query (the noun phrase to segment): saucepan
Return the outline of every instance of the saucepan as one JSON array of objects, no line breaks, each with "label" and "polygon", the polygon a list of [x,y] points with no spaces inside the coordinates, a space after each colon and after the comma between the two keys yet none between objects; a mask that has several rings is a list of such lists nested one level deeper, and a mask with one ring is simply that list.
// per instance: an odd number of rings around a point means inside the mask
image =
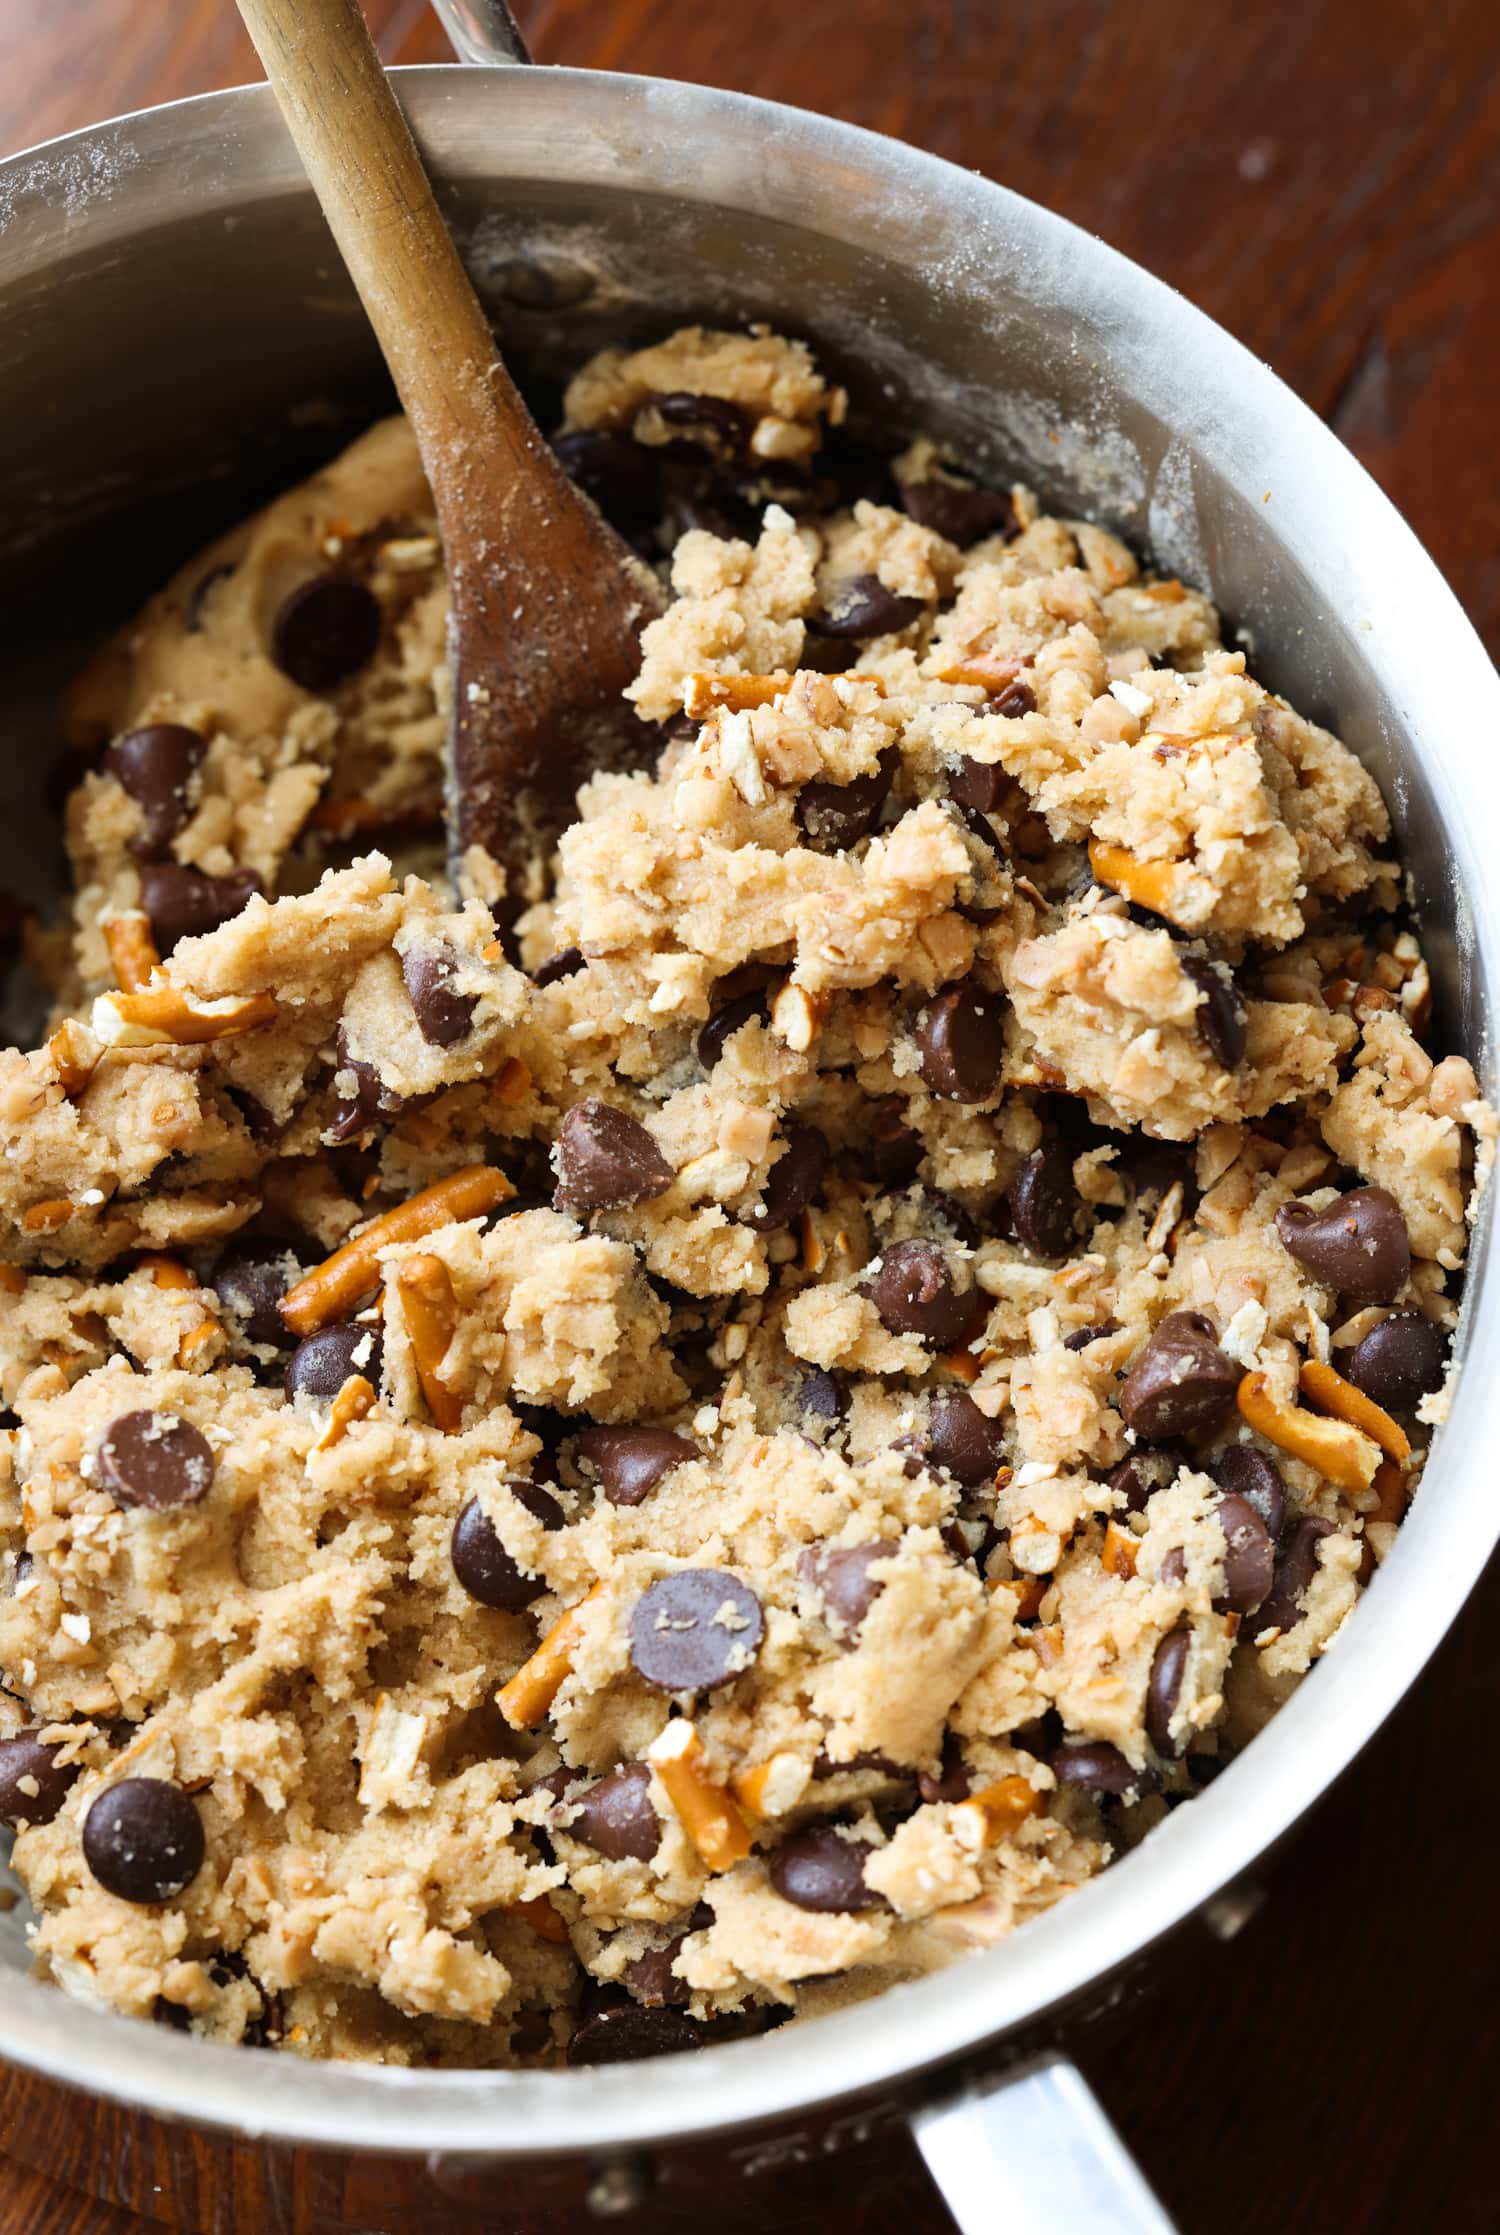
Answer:
[{"label": "saucepan", "polygon": [[[658,332],[685,316],[738,324],[763,318],[810,337],[858,393],[950,440],[968,460],[1030,480],[1055,508],[1107,520],[1159,563],[1210,590],[1272,687],[1341,732],[1374,771],[1393,810],[1428,944],[1444,1031],[1496,1093],[1492,1038],[1500,970],[1499,682],[1454,597],[1401,519],[1339,442],[1259,363],[1174,292],[1059,218],[992,183],[890,140],[783,106],[650,78],[518,66],[502,9],[454,0],[443,8],[463,58],[500,67],[405,69],[395,79],[471,271],[534,395],[604,339]],[[523,2193],[588,2192],[598,2210],[622,2210],[696,2162],[745,2176],[907,2117],[960,2225],[1068,2230],[1162,2228],[1166,2223],[1065,2054],[1068,2041],[1189,1927],[1232,1930],[1261,1859],[1341,1772],[1414,1683],[1478,1577],[1500,1527],[1492,1459],[1500,1427],[1500,1294],[1480,1221],[1469,1279],[1456,1396],[1409,1521],[1338,1646],[1228,1772],[1106,1873],[995,1949],[851,2010],[685,2058],[556,2074],[338,2068],[205,2043],[125,2021],[28,1980],[19,1912],[8,1918],[0,2054],[143,2111],[271,2140],[425,2159],[438,2189],[511,2208]],[[43,821],[48,698],[66,663],[197,539],[334,447],[384,403],[375,349],[266,88],[183,101],[82,132],[0,165],[0,607],[8,749],[0,765],[0,884],[39,904],[57,895],[55,825]]]}]

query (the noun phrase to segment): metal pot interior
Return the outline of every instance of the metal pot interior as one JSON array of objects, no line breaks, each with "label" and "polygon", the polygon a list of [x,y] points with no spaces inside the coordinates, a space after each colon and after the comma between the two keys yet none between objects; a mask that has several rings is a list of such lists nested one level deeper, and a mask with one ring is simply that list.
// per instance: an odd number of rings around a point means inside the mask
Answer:
[{"label": "metal pot interior", "polygon": [[[1027,479],[1061,510],[1099,518],[1217,597],[1267,682],[1344,735],[1377,774],[1395,814],[1430,950],[1444,1033],[1481,1065],[1490,1094],[1500,812],[1486,762],[1500,731],[1500,686],[1450,593],[1394,512],[1337,442],[1261,367],[1179,297],[1060,220],[940,161],[829,121],[694,87],[565,71],[403,71],[400,85],[475,279],[544,422],[566,371],[602,341],[658,332],[681,320],[771,321],[812,338],[865,407],[949,437],[968,459]],[[41,902],[57,896],[61,865],[41,811],[53,690],[81,652],[204,536],[328,454],[390,399],[369,335],[264,87],[149,111],[0,166],[0,582],[9,749],[0,759],[0,884]],[[1499,1305],[1477,1248],[1468,1309],[1469,1370],[1417,1509],[1350,1634],[1234,1770],[1106,1876],[994,1953],[848,2014],[654,2071],[502,2076],[317,2069],[261,2056],[247,2104],[241,2051],[208,2050],[13,1984],[0,2034],[5,2054],[150,2107],[296,2139],[520,2155],[706,2131],[881,2086],[1014,2028],[1078,1994],[1172,1928],[1277,1838],[1368,1737],[1422,1666],[1475,1579],[1500,1524],[1488,1483],[1487,1391]],[[20,1912],[0,1919],[0,1961],[25,1967]]]}]

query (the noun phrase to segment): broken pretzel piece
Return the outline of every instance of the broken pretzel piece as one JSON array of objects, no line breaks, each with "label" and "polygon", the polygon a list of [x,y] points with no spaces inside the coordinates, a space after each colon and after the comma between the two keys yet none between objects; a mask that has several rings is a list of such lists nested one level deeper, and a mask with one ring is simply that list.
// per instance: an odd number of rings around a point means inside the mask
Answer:
[{"label": "broken pretzel piece", "polygon": [[1121,1527],[1117,1520],[1111,1519],[1107,1523],[1101,1556],[1101,1563],[1105,1572],[1122,1580],[1132,1577],[1136,1571],[1138,1544],[1133,1533]]},{"label": "broken pretzel piece", "polygon": [[1404,1430],[1385,1410],[1326,1363],[1310,1360],[1302,1365],[1299,1378],[1302,1393],[1322,1411],[1356,1427],[1373,1439],[1390,1460],[1403,1467],[1412,1455],[1410,1441]]},{"label": "broken pretzel piece", "polygon": [[540,1939],[552,1945],[570,1946],[570,1932],[567,1922],[546,1894],[505,1904],[505,1913],[523,1922]]},{"label": "broken pretzel piece", "polygon": [[684,711],[690,718],[701,720],[714,710],[744,711],[770,704],[790,688],[793,678],[789,673],[780,672],[767,675],[745,675],[692,673],[686,680],[683,702]]},{"label": "broken pretzel piece", "polygon": [[46,1043],[46,1052],[53,1064],[58,1082],[67,1098],[74,1099],[87,1088],[103,1051],[103,1042],[86,1026],[70,1018],[59,1025]]},{"label": "broken pretzel piece", "polygon": [[444,1261],[428,1252],[403,1259],[394,1276],[418,1377],[434,1424],[445,1433],[455,1432],[460,1426],[464,1399],[442,1379],[441,1366],[451,1345],[458,1321],[458,1309],[451,1275]]},{"label": "broken pretzel piece", "polygon": [[[147,1273],[157,1288],[176,1291],[197,1291],[199,1284],[189,1268],[176,1259],[161,1253],[149,1253],[139,1261],[138,1270]],[[177,1347],[176,1363],[186,1369],[201,1350],[222,1333],[218,1320],[206,1311],[205,1316],[182,1336]]]},{"label": "broken pretzel piece", "polygon": [[202,999],[170,984],[142,990],[98,996],[93,1004],[92,1029],[107,1046],[195,1045],[248,1033],[275,1020],[278,1008],[270,993]]},{"label": "broken pretzel piece", "polygon": [[954,1833],[960,1844],[973,1850],[995,1846],[1042,1808],[1042,1798],[1025,1777],[1012,1773],[984,1787],[956,1805],[953,1820]]},{"label": "broken pretzel piece", "polygon": [[368,1415],[377,1402],[376,1391],[368,1379],[360,1375],[351,1375],[344,1381],[332,1401],[328,1421],[313,1447],[317,1452],[326,1450],[341,1442],[351,1426]]},{"label": "broken pretzel piece", "polygon": [[1215,897],[1213,885],[1190,863],[1165,859],[1141,860],[1125,848],[1091,837],[1088,849],[1090,866],[1097,881],[1123,895],[1128,901],[1181,926],[1192,927],[1204,922],[1211,913]]},{"label": "broken pretzel piece", "polygon": [[753,1842],[750,1830],[730,1791],[712,1777],[694,1724],[683,1717],[669,1722],[647,1750],[647,1758],[666,1792],[690,1842],[711,1871],[726,1871],[750,1853]]},{"label": "broken pretzel piece", "polygon": [[494,1696],[502,1715],[514,1730],[531,1730],[544,1719],[573,1665],[581,1641],[584,1610],[605,1590],[601,1578],[575,1606],[565,1612],[547,1633],[529,1659]]},{"label": "broken pretzel piece", "polygon": [[279,1308],[288,1330],[303,1337],[347,1315],[350,1307],[380,1284],[380,1253],[388,1247],[418,1241],[441,1227],[483,1215],[514,1194],[512,1183],[496,1168],[474,1164],[444,1177],[371,1222],[289,1290]]},{"label": "broken pretzel piece", "polygon": [[762,1821],[781,1816],[797,1805],[809,1782],[810,1768],[799,1754],[783,1750],[734,1775],[730,1781],[730,1789],[741,1813],[753,1820]]},{"label": "broken pretzel piece", "polygon": [[143,911],[133,910],[108,918],[102,926],[104,940],[119,989],[127,993],[134,993],[146,987],[161,966],[149,918]]},{"label": "broken pretzel piece", "polygon": [[1239,1386],[1236,1399],[1241,1414],[1253,1430],[1290,1455],[1304,1461],[1335,1486],[1348,1491],[1361,1491],[1371,1484],[1380,1462],[1380,1449],[1371,1438],[1349,1422],[1317,1415],[1298,1407],[1281,1403],[1272,1393],[1267,1375],[1259,1369],[1246,1374]]}]

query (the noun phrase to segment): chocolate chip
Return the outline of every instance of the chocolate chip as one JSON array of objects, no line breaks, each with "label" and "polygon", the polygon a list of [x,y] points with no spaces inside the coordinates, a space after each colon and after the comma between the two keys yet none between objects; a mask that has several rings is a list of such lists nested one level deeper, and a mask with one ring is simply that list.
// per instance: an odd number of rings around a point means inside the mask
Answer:
[{"label": "chocolate chip", "polygon": [[302,1273],[299,1251],[290,1242],[252,1241],[233,1244],[221,1256],[208,1278],[232,1337],[242,1346],[269,1346],[281,1351],[291,1347],[292,1339],[279,1313],[280,1302]]},{"label": "chocolate chip", "polygon": [[638,2060],[697,2049],[703,2045],[703,2029],[687,2012],[669,2007],[651,2008],[629,2000],[595,2011],[576,2028],[566,2053],[569,2066],[584,2067]]},{"label": "chocolate chip", "polygon": [[33,1728],[0,1741],[0,1826],[14,1830],[24,1823],[39,1826],[52,1822],[58,1814],[70,1788],[79,1773],[77,1765],[60,1765],[58,1746],[43,1744]]},{"label": "chocolate chip", "polygon": [[104,1432],[96,1453],[99,1480],[118,1505],[159,1511],[196,1503],[206,1496],[215,1472],[213,1451],[201,1432],[171,1412],[142,1409],[117,1417]]},{"label": "chocolate chip", "polygon": [[1137,1797],[1153,1788],[1158,1780],[1150,1770],[1134,1768],[1118,1748],[1105,1741],[1070,1741],[1056,1748],[1051,1757],[1051,1766],[1060,1786],[1104,1797]]},{"label": "chocolate chip", "polygon": [[941,1247],[930,1241],[915,1239],[895,1243],[885,1251],[877,1269],[862,1285],[888,1332],[914,1335],[924,1342],[946,1351],[970,1342],[988,1316],[989,1301],[978,1288],[958,1289]]},{"label": "chocolate chip", "polygon": [[649,2007],[684,2007],[690,2002],[692,1991],[688,1983],[675,1972],[674,1964],[687,1936],[679,1934],[662,1947],[649,1949],[626,1965],[623,1975],[624,1982],[639,2001]]},{"label": "chocolate chip", "polygon": [[914,1177],[923,1161],[925,1146],[921,1136],[905,1122],[906,1102],[899,1095],[890,1095],[873,1102],[866,1112],[864,1129],[875,1171],[880,1179],[893,1186],[900,1186]]},{"label": "chocolate chip", "polygon": [[1127,1425],[1144,1440],[1156,1442],[1216,1424],[1235,1396],[1241,1376],[1239,1367],[1219,1347],[1213,1322],[1203,1312],[1177,1311],[1162,1320],[1132,1368],[1120,1396],[1120,1408]]},{"label": "chocolate chip", "polygon": [[986,1101],[999,1085],[1003,1056],[1003,1007],[1000,998],[966,982],[941,993],[920,1012],[914,1029],[924,1081],[935,1093],[968,1105]]},{"label": "chocolate chip", "polygon": [[479,1603],[504,1612],[520,1612],[549,1588],[541,1576],[524,1571],[506,1548],[477,1498],[469,1499],[454,1523],[450,1541],[450,1558],[456,1578],[465,1592]]},{"label": "chocolate chip", "polygon": [[652,453],[630,439],[596,429],[567,430],[553,438],[552,447],[565,472],[591,499],[624,536],[637,537],[656,525],[663,511],[658,462]]},{"label": "chocolate chip", "polygon": [[1192,1145],[1156,1139],[1148,1134],[1131,1134],[1120,1146],[1116,1168],[1139,1202],[1158,1200],[1166,1195],[1174,1185],[1181,1184],[1186,1192],[1192,1181]]},{"label": "chocolate chip", "polygon": [[252,898],[264,893],[262,877],[253,869],[238,869],[221,876],[210,876],[193,868],[174,863],[159,863],[144,867],[141,876],[141,898],[159,954],[168,956],[181,939],[207,934],[238,916]]},{"label": "chocolate chip", "polygon": [[648,1763],[638,1761],[625,1764],[591,1786],[574,1804],[572,1820],[563,1828],[612,1862],[627,1859],[649,1861],[658,1850],[662,1825],[649,1796],[652,1773]]},{"label": "chocolate chip", "polygon": [[940,1765],[936,1775],[926,1772],[919,1773],[918,1791],[921,1801],[926,1804],[955,1803],[966,1798],[971,1789],[972,1781],[960,1741],[952,1730],[945,1730]]},{"label": "chocolate chip", "polygon": [[524,1477],[507,1477],[507,1486],[513,1498],[549,1533],[563,1528],[566,1518],[563,1509],[555,1497],[542,1485]]},{"label": "chocolate chip", "polygon": [[1062,1347],[1066,1350],[1076,1352],[1086,1349],[1094,1342],[1103,1339],[1117,1330],[1114,1321],[1091,1324],[1075,1330],[1064,1338]]},{"label": "chocolate chip", "polygon": [[1166,1449],[1140,1449],[1133,1453],[1113,1469],[1106,1478],[1107,1486],[1124,1497],[1126,1512],[1137,1513],[1144,1510],[1151,1496],[1173,1482],[1183,1462],[1180,1453]]},{"label": "chocolate chip", "polygon": [[764,1020],[770,1014],[767,998],[763,991],[751,991],[726,1004],[712,1014],[699,1033],[696,1044],[698,1060],[705,1070],[713,1071],[724,1052],[727,1043],[743,1026],[756,1019]]},{"label": "chocolate chip", "polygon": [[574,1457],[595,1471],[608,1503],[620,1507],[638,1506],[680,1465],[699,1456],[695,1444],[670,1429],[650,1426],[596,1426],[581,1432],[574,1444]]},{"label": "chocolate chip", "polygon": [[370,661],[378,646],[382,624],[381,606],[367,586],[341,575],[326,574],[302,583],[284,598],[271,625],[270,656],[277,667],[306,692],[327,694],[348,681]]},{"label": "chocolate chip", "polygon": [[1285,1488],[1280,1474],[1273,1461],[1247,1444],[1230,1445],[1214,1462],[1211,1471],[1220,1487],[1247,1502],[1259,1516],[1271,1538],[1279,1538],[1285,1518]]},{"label": "chocolate chip", "polygon": [[694,1693],[709,1690],[732,1680],[754,1661],[765,1631],[760,1599],[741,1580],[720,1569],[682,1569],[657,1580],[639,1598],[632,1617],[630,1654],[633,1665],[646,1682],[667,1693]]},{"label": "chocolate chip", "polygon": [[1036,697],[1031,685],[1023,679],[1016,678],[991,695],[985,707],[986,712],[1000,715],[1008,719],[1017,719],[1036,710]]},{"label": "chocolate chip", "polygon": [[1004,1460],[1003,1434],[999,1421],[985,1414],[965,1391],[936,1391],[929,1402],[928,1447],[931,1458],[966,1487],[992,1480]]},{"label": "chocolate chip", "polygon": [[176,1786],[157,1778],[130,1778],[110,1786],[92,1802],[84,1819],[82,1837],[83,1856],[93,1877],[107,1892],[133,1904],[148,1905],[169,1901],[189,1886],[204,1864],[206,1845],[201,1819],[191,1798]]},{"label": "chocolate chip", "polygon": [[571,977],[586,966],[582,951],[574,945],[558,951],[538,966],[533,975],[533,984],[540,988]]},{"label": "chocolate chip", "polygon": [[129,845],[137,859],[146,860],[162,852],[192,815],[188,789],[208,747],[200,732],[179,724],[154,724],[128,732],[113,742],[104,758],[104,769],[116,778],[141,811],[142,827]]},{"label": "chocolate chip", "polygon": [[1347,1378],[1364,1394],[1389,1411],[1408,1411],[1442,1386],[1447,1362],[1447,1335],[1431,1321],[1415,1313],[1395,1314],[1371,1330],[1355,1347],[1345,1367]]},{"label": "chocolate chip", "polygon": [[647,1129],[626,1112],[594,1098],[573,1105],[564,1117],[555,1152],[558,1178],[553,1200],[557,1209],[584,1213],[629,1205],[660,1196],[672,1185],[675,1174]]},{"label": "chocolate chip", "polygon": [[1013,534],[1019,528],[1010,494],[946,476],[896,482],[900,505],[910,518],[962,548],[994,533]]},{"label": "chocolate chip", "polygon": [[1272,1537],[1261,1514],[1246,1496],[1233,1492],[1220,1500],[1214,1512],[1225,1536],[1223,1593],[1215,1603],[1220,1610],[1247,1614],[1262,1603],[1272,1586],[1277,1559]]},{"label": "chocolate chip", "polygon": [[813,635],[826,638],[864,640],[903,630],[927,611],[924,599],[900,594],[887,587],[875,573],[862,573],[833,585],[820,612],[807,616],[806,629]]},{"label": "chocolate chip", "polygon": [[820,1439],[845,1418],[848,1404],[848,1392],[842,1376],[823,1369],[814,1369],[803,1374],[796,1391],[795,1402],[804,1430]]},{"label": "chocolate chip", "polygon": [[1385,1189],[1371,1186],[1353,1190],[1319,1213],[1300,1201],[1284,1204],[1276,1213],[1277,1232],[1289,1253],[1321,1280],[1345,1296],[1365,1303],[1389,1303],[1404,1285],[1410,1272],[1410,1247],[1405,1219],[1394,1197]]},{"label": "chocolate chip", "polygon": [[1068,1146],[1054,1142],[1032,1153],[1022,1166],[1009,1192],[1009,1202],[1017,1238],[1031,1254],[1052,1259],[1067,1254],[1073,1246],[1075,1223],[1082,1209],[1082,1201],[1073,1179],[1074,1158]]},{"label": "chocolate chip", "polygon": [[191,2012],[183,2005],[158,1996],[153,2005],[151,2014],[153,2023],[183,2033],[189,2033],[193,2030]]},{"label": "chocolate chip", "polygon": [[791,1225],[806,1210],[818,1194],[827,1171],[830,1153],[825,1138],[816,1128],[789,1121],[784,1128],[784,1148],[770,1168],[763,1188],[761,1207],[746,1214],[744,1223],[762,1232],[782,1231]]},{"label": "chocolate chip", "polygon": [[1171,1725],[1179,1704],[1191,1640],[1191,1626],[1180,1624],[1161,1640],[1154,1655],[1148,1682],[1145,1712],[1146,1732],[1158,1754],[1169,1759],[1176,1759],[1182,1751],[1182,1740],[1173,1736]]},{"label": "chocolate chip", "polygon": [[846,1839],[832,1826],[818,1826],[796,1833],[781,1844],[770,1856],[768,1873],[772,1887],[784,1899],[806,1912],[845,1914],[881,1907],[883,1898],[865,1885],[865,1869],[871,1850],[865,1841]]},{"label": "chocolate chip", "polygon": [[336,1105],[325,1138],[331,1143],[337,1144],[356,1136],[399,1114],[403,1106],[402,1098],[384,1086],[374,1066],[351,1054],[343,1026],[339,1030],[336,1049],[336,1072],[353,1074],[354,1092]]},{"label": "chocolate chip", "polygon": [[852,1642],[883,1585],[870,1572],[875,1565],[892,1557],[898,1548],[892,1540],[882,1538],[850,1547],[814,1546],[803,1552],[799,1561],[799,1573],[822,1601],[825,1622],[836,1637]]},{"label": "chocolate chip", "polygon": [[304,1396],[321,1402],[333,1400],[350,1377],[361,1376],[378,1390],[383,1362],[383,1332],[379,1325],[345,1321],[326,1328],[299,1342],[287,1365],[284,1387],[289,1401]]},{"label": "chocolate chip", "polygon": [[1253,1637],[1272,1627],[1287,1632],[1300,1620],[1305,1598],[1319,1566],[1317,1547],[1324,1538],[1334,1533],[1332,1522],[1305,1516],[1292,1527],[1276,1560],[1274,1579],[1248,1630]]},{"label": "chocolate chip", "polygon": [[1004,768],[997,762],[984,762],[966,756],[949,776],[948,793],[951,800],[971,813],[990,815],[999,812],[1008,781]]},{"label": "chocolate chip", "polygon": [[880,754],[874,772],[842,784],[819,779],[802,785],[793,809],[799,826],[815,850],[832,853],[847,850],[868,834],[879,816],[900,765],[899,749],[890,746]]},{"label": "chocolate chip", "polygon": [[745,451],[756,424],[756,414],[731,400],[694,392],[673,392],[651,395],[647,404],[666,425],[682,429],[720,457],[738,457]]},{"label": "chocolate chip", "polygon": [[1247,1046],[1247,1020],[1245,1008],[1231,974],[1207,959],[1186,955],[1180,959],[1183,972],[1204,997],[1197,1007],[1195,1021],[1201,1038],[1216,1062],[1226,1071],[1234,1071],[1244,1059]]},{"label": "chocolate chip", "polygon": [[982,1238],[978,1225],[962,1203],[946,1191],[935,1188],[923,1188],[921,1196],[921,1208],[931,1219],[945,1227],[955,1243],[964,1249],[977,1249]]}]

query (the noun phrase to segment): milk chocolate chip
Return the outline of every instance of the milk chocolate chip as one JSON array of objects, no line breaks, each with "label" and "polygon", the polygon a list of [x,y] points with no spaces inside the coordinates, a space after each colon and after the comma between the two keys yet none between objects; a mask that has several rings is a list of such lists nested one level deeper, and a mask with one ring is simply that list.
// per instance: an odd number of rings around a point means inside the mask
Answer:
[{"label": "milk chocolate chip", "polygon": [[622,1207],[659,1196],[672,1185],[675,1174],[646,1128],[625,1112],[594,1098],[571,1106],[563,1120],[556,1151],[558,1178],[553,1200],[557,1209],[583,1213]]},{"label": "milk chocolate chip", "polygon": [[1121,1393],[1120,1408],[1128,1426],[1141,1438],[1155,1443],[1215,1424],[1235,1397],[1241,1371],[1219,1346],[1213,1322],[1203,1313],[1182,1310],[1163,1318],[1132,1368]]},{"label": "milk chocolate chip", "polygon": [[1394,1197],[1385,1189],[1373,1186],[1353,1190],[1319,1213],[1301,1201],[1282,1205],[1276,1213],[1277,1230],[1286,1250],[1318,1278],[1347,1297],[1364,1303],[1389,1303],[1406,1283],[1410,1269],[1410,1247],[1405,1219]]}]

